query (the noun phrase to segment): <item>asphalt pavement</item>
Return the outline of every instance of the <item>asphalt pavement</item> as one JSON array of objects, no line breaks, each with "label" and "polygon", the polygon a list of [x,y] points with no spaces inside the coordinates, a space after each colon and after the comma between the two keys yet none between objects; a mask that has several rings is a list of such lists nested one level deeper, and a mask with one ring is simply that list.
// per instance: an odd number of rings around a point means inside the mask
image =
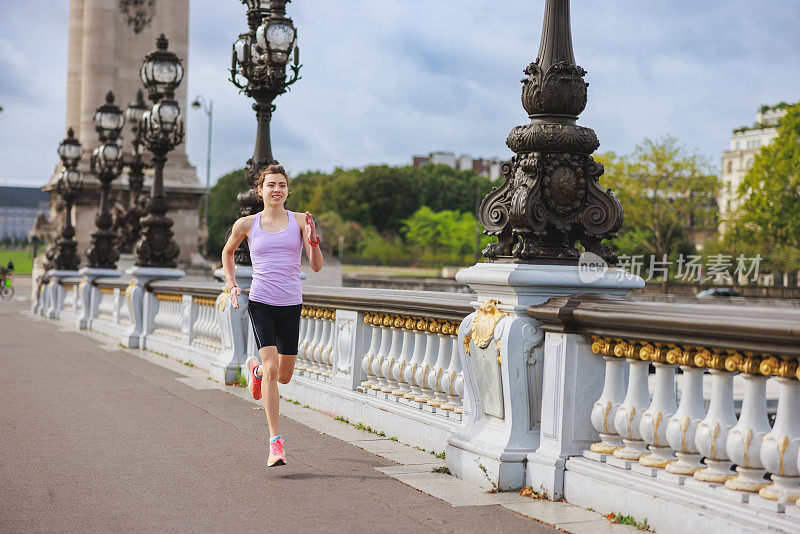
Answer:
[{"label": "asphalt pavement", "polygon": [[[495,504],[457,507],[405,484],[377,469],[391,471],[399,464],[283,416],[280,422],[286,445],[288,466],[266,468],[266,424],[263,412],[242,398],[217,387],[202,388],[202,378],[187,379],[187,374],[152,363],[153,356],[143,357],[118,346],[113,338],[86,337],[61,323],[25,316],[28,300],[0,301],[0,510],[0,532],[401,532],[405,534],[436,532],[554,532],[558,530]],[[18,281],[17,295],[27,296],[30,289]]]}]

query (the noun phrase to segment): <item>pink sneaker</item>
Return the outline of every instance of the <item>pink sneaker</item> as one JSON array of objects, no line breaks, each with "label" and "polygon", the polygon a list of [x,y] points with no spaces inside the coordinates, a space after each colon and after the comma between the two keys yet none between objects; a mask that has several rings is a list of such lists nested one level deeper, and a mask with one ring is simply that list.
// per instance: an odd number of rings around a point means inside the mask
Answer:
[{"label": "pink sneaker", "polygon": [[280,437],[274,441],[270,443],[269,449],[270,449],[268,460],[268,467],[273,467],[278,466],[285,465],[284,440]]},{"label": "pink sneaker", "polygon": [[259,400],[262,396],[261,387],[262,379],[256,375],[255,370],[260,363],[254,356],[250,356],[246,362],[249,374],[249,378],[248,383],[251,394],[255,400]]}]

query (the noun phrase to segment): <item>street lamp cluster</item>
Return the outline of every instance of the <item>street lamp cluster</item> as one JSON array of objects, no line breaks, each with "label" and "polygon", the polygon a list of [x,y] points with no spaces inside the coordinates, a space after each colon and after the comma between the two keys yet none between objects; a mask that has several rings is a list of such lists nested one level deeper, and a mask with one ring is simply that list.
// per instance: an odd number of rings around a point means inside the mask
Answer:
[{"label": "street lamp cluster", "polygon": [[[247,7],[247,20],[249,31],[239,35],[233,46],[230,74],[230,81],[245,94],[255,100],[253,107],[257,118],[257,131],[253,157],[247,162],[246,179],[251,188],[260,169],[269,164],[276,163],[272,153],[270,134],[270,122],[275,109],[274,100],[299,79],[300,63],[297,42],[297,31],[291,19],[286,16],[286,5],[291,0],[241,0]],[[237,196],[240,208],[238,213],[239,217],[253,214],[261,209],[262,203],[249,188]],[[251,264],[247,243],[243,241],[234,256],[237,264],[246,266]],[[287,65],[291,70],[291,75],[287,77]],[[290,58],[294,62],[289,65]]]},{"label": "street lamp cluster", "polygon": [[[135,251],[137,267],[173,267],[180,250],[172,238],[172,222],[166,215],[168,205],[163,186],[163,169],[169,152],[182,141],[184,133],[180,107],[175,98],[175,91],[183,79],[184,71],[179,58],[168,49],[168,40],[162,34],[157,41],[157,50],[146,56],[140,71],[140,78],[154,106],[148,108],[140,91],[124,112],[114,102],[114,92],[107,92],[105,103],[96,110],[92,121],[100,143],[92,152],[89,167],[100,183],[100,207],[95,219],[96,228],[87,251],[88,267],[96,269],[115,269],[120,249],[125,252]],[[66,205],[65,220],[56,243],[47,252],[46,269],[75,270],[79,263],[71,220],[71,207],[82,185],[82,175],[77,169],[84,150],[70,128],[67,138],[58,146],[64,169],[54,188]],[[127,165],[129,170],[130,202],[127,211],[122,217],[125,223],[123,232],[119,235],[112,229],[114,222],[109,205],[111,184]],[[154,181],[145,211],[140,197],[144,180],[144,170],[148,165],[144,157],[145,147],[152,155]],[[127,120],[134,135],[131,153],[124,153],[121,134]]]},{"label": "street lamp cluster", "polygon": [[47,261],[45,265],[48,270],[76,270],[80,262],[80,257],[77,253],[77,243],[74,239],[75,231],[71,221],[72,206],[82,187],[82,173],[76,168],[83,154],[83,148],[79,142],[74,136],[74,130],[70,128],[65,139],[59,144],[58,153],[64,166],[56,184],[56,191],[64,202],[65,206],[65,220],[55,244],[46,252]]}]

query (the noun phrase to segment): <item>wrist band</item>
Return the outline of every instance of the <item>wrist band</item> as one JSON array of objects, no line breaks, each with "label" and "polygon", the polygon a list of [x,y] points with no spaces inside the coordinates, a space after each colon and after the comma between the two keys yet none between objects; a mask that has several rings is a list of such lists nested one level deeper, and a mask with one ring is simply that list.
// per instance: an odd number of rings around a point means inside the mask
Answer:
[{"label": "wrist band", "polygon": [[319,245],[320,241],[320,237],[318,235],[315,241],[313,241],[309,239],[308,242],[310,245],[315,246]]}]

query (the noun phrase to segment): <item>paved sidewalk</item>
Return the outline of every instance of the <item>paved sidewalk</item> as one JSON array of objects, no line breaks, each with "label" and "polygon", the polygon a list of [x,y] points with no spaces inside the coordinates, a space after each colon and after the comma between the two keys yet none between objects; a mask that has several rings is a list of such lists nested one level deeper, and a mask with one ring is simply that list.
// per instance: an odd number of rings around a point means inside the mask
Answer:
[{"label": "paved sidewalk", "polygon": [[453,477],[430,472],[439,461],[430,455],[359,430],[317,412],[283,401],[281,427],[286,440],[288,466],[271,469],[264,468],[266,424],[263,412],[247,401],[247,389],[224,387],[207,380],[202,372],[149,352],[122,350],[113,338],[75,333],[59,323],[22,315],[29,302],[0,302],[0,406],[0,532],[192,531],[197,532],[481,532],[492,531],[550,533],[558,530],[524,516],[545,513],[544,520],[574,532],[616,532],[619,527],[574,506],[565,516],[564,503],[540,503],[512,494],[488,494]]}]

